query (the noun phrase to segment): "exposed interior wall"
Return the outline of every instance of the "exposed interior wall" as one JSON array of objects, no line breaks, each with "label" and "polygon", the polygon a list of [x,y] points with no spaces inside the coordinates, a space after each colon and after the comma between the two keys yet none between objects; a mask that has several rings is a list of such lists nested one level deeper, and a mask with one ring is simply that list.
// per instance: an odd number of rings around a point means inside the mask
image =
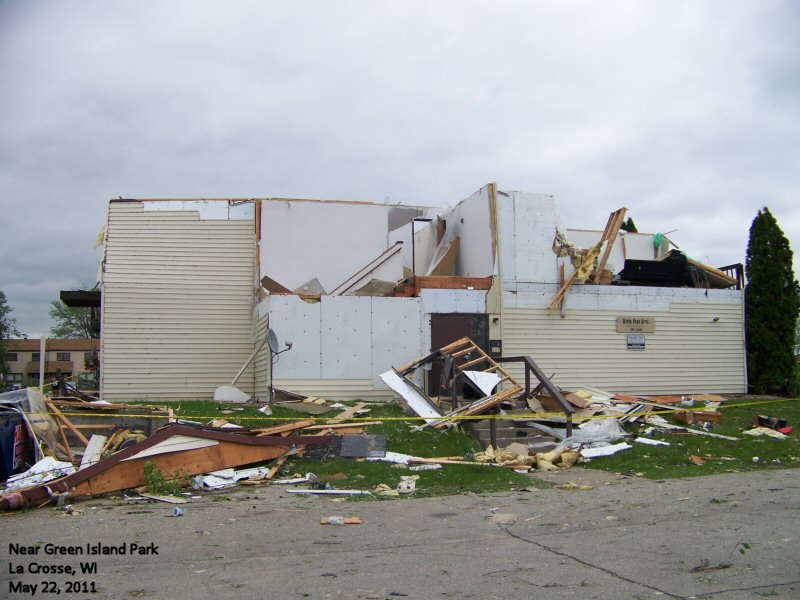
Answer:
[{"label": "exposed interior wall", "polygon": [[[415,232],[413,243],[411,238],[412,223],[407,224],[389,233],[389,243],[393,244],[398,241],[403,242],[403,257],[406,265],[417,274],[425,274],[430,264],[437,246],[435,220],[430,222],[414,222],[413,227]],[[412,262],[416,263],[416,269],[412,269]]]},{"label": "exposed interior wall", "polygon": [[[201,218],[198,211],[145,211],[146,202],[111,202],[109,207],[103,277],[102,334],[102,398],[109,401],[143,400],[157,402],[172,400],[211,399],[216,386],[230,383],[253,348],[254,223],[252,219]],[[254,378],[252,365],[240,380],[239,388],[252,395]]]},{"label": "exposed interior wall", "polygon": [[465,277],[487,277],[495,274],[495,258],[493,249],[492,220],[489,195],[489,186],[485,186],[477,192],[450,209],[441,212],[442,218],[446,220],[446,233],[443,241],[452,240],[455,236],[460,239],[455,275]]},{"label": "exposed interior wall", "polygon": [[[547,315],[545,308],[557,290],[557,285],[529,285],[526,289],[504,294],[503,323],[505,355],[530,355],[547,374],[555,373],[554,382],[560,386],[572,390],[589,384],[613,392],[637,394],[740,393],[746,392],[745,353],[743,326],[742,293],[735,290],[599,286],[576,286],[567,298],[566,318],[561,319],[558,313]],[[647,316],[655,318],[655,332],[645,334],[646,348],[642,350],[627,350],[627,335],[616,331],[616,319],[620,316]],[[517,368],[512,374],[521,378],[521,370]]]},{"label": "exposed interior wall", "polygon": [[294,290],[310,280],[317,278],[326,292],[332,290],[388,249],[388,216],[392,207],[362,203],[305,201],[299,200],[263,200],[262,205],[262,218],[260,256],[260,278],[266,275],[290,290]]},{"label": "exposed interior wall", "polygon": [[389,282],[393,284],[404,279],[404,260],[402,252],[402,244],[397,244],[388,250],[377,260],[370,264],[342,285],[332,290],[325,290],[331,295],[373,295],[362,291],[363,286],[375,281]]}]

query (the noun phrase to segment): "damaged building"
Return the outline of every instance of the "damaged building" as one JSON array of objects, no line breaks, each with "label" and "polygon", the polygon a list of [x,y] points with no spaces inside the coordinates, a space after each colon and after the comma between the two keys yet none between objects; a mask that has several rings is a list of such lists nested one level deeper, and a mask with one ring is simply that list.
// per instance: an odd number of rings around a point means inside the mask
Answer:
[{"label": "damaged building", "polygon": [[[455,205],[443,208],[346,201],[274,198],[170,200],[117,199],[109,203],[102,264],[102,398],[109,401],[210,399],[216,387],[230,383],[253,352],[255,356],[235,384],[239,389],[266,401],[270,385],[302,394],[338,399],[389,399],[393,394],[379,375],[463,337],[469,337],[493,357],[530,356],[562,388],[577,388],[588,384],[629,394],[734,393],[746,391],[743,297],[740,265],[717,269],[699,263],[674,250],[667,236],[619,231],[626,209],[615,210],[596,230],[560,229],[553,196],[504,190],[491,183]],[[292,348],[276,357],[263,341],[269,327]],[[440,375],[433,368],[420,375],[419,386],[433,393]],[[509,373],[520,380],[523,367],[510,363]]]}]

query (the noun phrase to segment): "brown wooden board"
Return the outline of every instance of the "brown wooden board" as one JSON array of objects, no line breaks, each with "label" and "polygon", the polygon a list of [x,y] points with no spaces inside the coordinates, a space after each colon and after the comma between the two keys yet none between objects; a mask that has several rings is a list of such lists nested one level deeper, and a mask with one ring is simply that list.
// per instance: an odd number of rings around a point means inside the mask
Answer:
[{"label": "brown wooden board", "polygon": [[[179,468],[187,475],[197,474],[225,468],[230,468],[273,459],[285,452],[290,446],[328,444],[327,436],[292,436],[285,438],[274,436],[255,436],[240,432],[235,434],[229,429],[213,429],[189,427],[185,425],[171,424],[157,431],[154,435],[139,443],[120,451],[88,468],[79,471],[57,481],[21,492],[28,503],[37,503],[48,500],[52,493],[88,494],[99,493],[95,489],[113,491],[127,488],[114,486],[132,484],[133,488],[143,483],[144,463],[150,460],[163,472],[174,475]],[[155,455],[128,461],[124,460],[177,435],[220,441],[218,445],[186,451]],[[277,451],[251,449],[271,448]],[[0,502],[0,508],[7,508],[4,502]]]},{"label": "brown wooden board", "polygon": [[284,446],[247,446],[230,442],[220,442],[219,445],[179,452],[155,455],[121,462],[77,485],[70,494],[71,496],[94,495],[145,485],[144,464],[149,462],[168,479],[194,475],[273,459],[283,454],[288,448]]},{"label": "brown wooden board", "polygon": [[306,419],[304,420],[263,428],[253,429],[252,431],[257,432],[257,436],[266,436],[275,435],[287,432],[291,432],[295,430],[301,429],[315,424],[313,419]]},{"label": "brown wooden board", "polygon": [[348,408],[338,414],[327,422],[334,424],[339,423],[345,421],[354,417],[358,411],[363,410],[367,405],[363,403],[359,403],[354,406]]},{"label": "brown wooden board", "polygon": [[676,404],[681,401],[681,396],[648,396],[643,398],[650,402],[658,404]]}]

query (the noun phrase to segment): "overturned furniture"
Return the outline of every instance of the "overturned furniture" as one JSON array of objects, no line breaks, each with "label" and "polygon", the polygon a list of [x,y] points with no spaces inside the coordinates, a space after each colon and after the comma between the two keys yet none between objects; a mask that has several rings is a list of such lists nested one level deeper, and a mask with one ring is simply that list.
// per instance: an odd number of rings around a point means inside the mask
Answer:
[{"label": "overturned furniture", "polygon": [[[425,423],[417,428],[433,427],[441,430],[452,427],[459,421],[495,411],[501,403],[514,403],[531,399],[539,391],[546,391],[566,417],[567,429],[571,431],[574,408],[566,401],[558,387],[553,384],[530,357],[511,357],[498,360],[502,362],[520,362],[524,366],[525,382],[523,387],[494,359],[481,349],[472,339],[464,337],[399,369],[393,369],[381,375],[381,379],[406,402],[410,409],[424,419]],[[420,381],[418,370],[429,368],[437,364],[441,374],[438,382],[439,404],[430,398],[414,380]],[[490,424],[493,441],[496,436],[496,419],[492,418]],[[451,410],[443,414],[441,406],[445,401],[449,403]],[[531,388],[532,374],[539,383],[535,388]]]}]

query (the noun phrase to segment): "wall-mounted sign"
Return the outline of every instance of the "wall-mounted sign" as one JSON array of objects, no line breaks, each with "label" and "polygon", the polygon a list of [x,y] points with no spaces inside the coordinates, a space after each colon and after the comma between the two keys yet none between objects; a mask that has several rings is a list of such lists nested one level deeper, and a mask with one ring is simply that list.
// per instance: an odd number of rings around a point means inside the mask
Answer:
[{"label": "wall-mounted sign", "polygon": [[616,332],[621,333],[655,333],[655,317],[638,317],[621,316],[616,319]]},{"label": "wall-mounted sign", "polygon": [[645,333],[628,333],[626,337],[627,337],[627,350],[638,350],[642,351],[645,350],[646,338]]}]

